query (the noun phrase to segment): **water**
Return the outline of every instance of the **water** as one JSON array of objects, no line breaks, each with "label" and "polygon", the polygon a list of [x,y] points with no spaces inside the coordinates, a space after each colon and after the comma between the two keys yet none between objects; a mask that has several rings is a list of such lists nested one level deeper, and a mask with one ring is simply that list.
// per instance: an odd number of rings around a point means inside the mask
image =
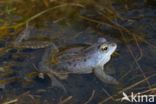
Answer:
[{"label": "water", "polygon": [[[155,84],[156,76],[149,79],[149,84],[145,81],[137,86],[131,87],[131,86],[140,81],[145,79],[144,76],[149,77],[156,73],[156,37],[155,33],[156,21],[155,19],[156,15],[156,9],[149,7],[145,6],[139,1],[135,3],[138,5],[134,8],[127,11],[122,10],[122,6],[118,4],[114,6],[119,12],[120,15],[125,18],[125,21],[118,20],[114,20],[113,23],[118,23],[122,26],[127,28],[135,33],[139,33],[139,36],[144,38],[144,42],[137,41],[130,41],[134,38],[129,37],[126,33],[124,34],[128,41],[128,43],[125,43],[120,35],[119,31],[113,29],[102,24],[92,24],[85,21],[78,21],[65,25],[62,23],[53,23],[49,21],[41,25],[45,26],[38,28],[34,28],[31,33],[30,39],[32,40],[36,38],[41,39],[52,39],[55,44],[59,47],[63,47],[69,45],[82,43],[87,44],[91,44],[97,41],[97,37],[104,37],[109,40],[117,43],[118,47],[117,51],[118,55],[113,56],[111,61],[106,65],[106,72],[110,74],[120,81],[120,85],[110,85],[103,83],[92,74],[82,75],[71,75],[65,80],[61,80],[61,82],[65,87],[68,93],[65,93],[62,89],[55,87],[51,87],[51,82],[47,75],[44,79],[38,78],[34,72],[36,72],[38,64],[45,49],[11,49],[0,54],[0,63],[1,73],[0,75],[2,80],[9,79],[9,83],[4,86],[2,86],[6,88],[0,90],[0,103],[10,101],[19,102],[16,104],[62,104],[61,101],[67,100],[65,104],[84,104],[89,100],[89,104],[105,103],[112,104],[121,104],[120,100],[116,101],[108,97],[112,96],[116,99],[122,98],[122,93],[118,93],[123,89],[130,88],[124,91],[130,94],[130,92],[143,92],[149,89],[155,88]],[[3,48],[8,41],[15,39],[10,37],[8,38],[2,38],[1,40],[0,47]],[[93,17],[98,14],[90,12],[94,15],[85,14]],[[136,58],[137,64],[132,56],[133,54]],[[18,78],[12,81],[8,78]],[[3,72],[2,68],[6,68],[4,72]],[[28,76],[32,77],[34,78],[29,78]],[[150,95],[150,92],[146,93]],[[155,94],[155,91],[152,92]],[[15,31],[11,31],[11,33]],[[2,75],[7,74],[4,76]]]}]

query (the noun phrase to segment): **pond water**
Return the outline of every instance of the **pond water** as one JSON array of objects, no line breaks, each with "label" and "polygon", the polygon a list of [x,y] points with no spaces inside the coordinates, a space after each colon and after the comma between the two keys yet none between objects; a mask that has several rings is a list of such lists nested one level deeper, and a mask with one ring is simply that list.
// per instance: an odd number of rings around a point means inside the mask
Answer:
[{"label": "pond water", "polygon": [[[42,26],[31,26],[33,27],[30,32],[30,36],[28,40],[34,41],[35,40],[50,40],[55,43],[57,47],[63,47],[70,48],[70,45],[81,44],[81,46],[95,43],[99,37],[104,37],[108,40],[117,43],[118,46],[115,54],[105,67],[105,72],[115,77],[119,81],[119,85],[115,85],[107,84],[102,82],[92,74],[70,74],[67,79],[59,81],[64,85],[67,92],[65,92],[61,89],[57,87],[52,87],[50,79],[47,75],[44,79],[40,78],[36,75],[39,62],[40,62],[46,48],[38,49],[22,49],[24,48],[19,49],[14,47],[7,49],[7,52],[2,50],[12,41],[16,39],[15,37],[11,35],[7,37],[1,37],[0,42],[0,88],[0,104],[106,104],[122,104],[120,98],[123,98],[122,92],[126,92],[129,96],[132,92],[136,93],[140,92],[141,93],[145,92],[145,94],[156,94],[156,90],[154,90],[156,86],[155,82],[156,78],[156,34],[155,36],[156,30],[156,9],[149,4],[145,6],[145,4],[140,0],[136,1],[138,2],[133,2],[133,8],[123,10],[124,6],[119,3],[112,5],[123,19],[112,19],[112,23],[106,22],[106,24],[102,21],[99,23],[97,22],[103,19],[96,17],[97,13],[94,11],[87,9],[80,11],[82,16],[92,17],[92,20],[88,19],[81,20],[75,21],[71,23],[63,23],[47,21],[42,24]],[[11,30],[7,34],[7,35],[15,33],[17,31]],[[119,31],[121,29],[114,29],[119,25],[123,32]],[[6,4],[0,2],[1,8]],[[118,24],[112,28],[109,27],[113,24],[113,25]],[[130,104],[126,100],[123,104]],[[5,15],[1,15],[2,18],[6,18]],[[21,18],[16,15],[17,17],[9,17],[14,18]],[[22,27],[21,31],[25,30]],[[95,19],[97,21],[92,21]],[[20,32],[15,34],[20,34]]]}]

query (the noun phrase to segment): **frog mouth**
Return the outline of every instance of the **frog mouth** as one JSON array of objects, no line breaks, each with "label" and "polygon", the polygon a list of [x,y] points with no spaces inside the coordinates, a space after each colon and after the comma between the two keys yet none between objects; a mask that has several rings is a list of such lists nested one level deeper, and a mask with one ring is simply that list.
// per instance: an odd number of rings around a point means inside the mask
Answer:
[{"label": "frog mouth", "polygon": [[111,56],[116,57],[120,55],[118,51],[114,51],[116,52],[113,52]]}]

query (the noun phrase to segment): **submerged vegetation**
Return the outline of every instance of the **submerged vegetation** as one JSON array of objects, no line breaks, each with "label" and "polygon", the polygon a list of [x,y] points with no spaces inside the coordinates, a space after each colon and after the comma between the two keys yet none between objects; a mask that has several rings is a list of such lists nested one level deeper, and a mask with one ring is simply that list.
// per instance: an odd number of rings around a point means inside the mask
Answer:
[{"label": "submerged vegetation", "polygon": [[[93,103],[97,103],[102,104],[107,102],[113,104],[121,100],[122,94],[123,91],[130,92],[139,92],[143,94],[155,94],[156,90],[155,78],[156,76],[155,61],[156,57],[155,50],[156,47],[154,43],[155,39],[154,32],[154,26],[156,26],[156,22],[154,19],[156,15],[153,12],[153,6],[155,1],[149,0],[84,0],[0,0],[0,59],[0,86],[2,90],[0,94],[0,103],[5,104],[23,104],[24,101],[30,101],[29,104],[43,104],[41,103],[49,104],[53,103],[64,104],[82,103],[86,104]],[[73,43],[87,43],[79,45],[84,47],[88,46],[87,42],[94,41],[94,38],[101,37],[108,37],[119,44],[119,51],[114,56],[118,62],[114,62],[107,66],[111,69],[115,69],[118,74],[117,76],[120,82],[120,86],[113,86],[109,87],[107,85],[99,84],[100,82],[94,81],[97,79],[91,79],[88,80],[84,78],[85,81],[80,81],[83,77],[82,75],[78,80],[71,79],[66,83],[67,91],[69,90],[70,94],[61,94],[60,92],[56,94],[57,89],[52,90],[48,87],[45,88],[42,84],[40,88],[34,86],[39,82],[40,84],[40,79],[37,79],[38,73],[36,65],[33,63],[37,63],[35,57],[41,56],[39,50],[25,50],[28,43],[12,45],[14,42],[21,33],[29,27],[33,27],[30,33],[31,37],[29,43],[39,47],[36,45],[42,46],[34,42],[42,44],[41,41],[46,44],[51,44],[48,42],[56,42],[61,48],[62,53],[66,49],[71,47],[65,47],[65,46]],[[12,87],[17,82],[21,82],[16,85],[19,85],[19,89],[12,88],[13,92],[5,87],[8,85]],[[78,83],[75,82],[81,83],[78,88],[84,87],[83,85],[89,84],[83,89],[70,88],[73,85]],[[83,94],[84,89],[87,93],[87,97],[82,98],[81,93]],[[146,10],[151,12],[151,14],[144,13],[145,7]],[[91,80],[96,83],[95,87],[91,82],[87,82]],[[56,61],[56,59],[52,59],[52,61]],[[148,24],[147,21],[151,21]],[[32,86],[29,88],[26,86]],[[45,86],[50,86],[46,84]],[[94,87],[87,88],[91,86]],[[80,94],[75,94],[79,92]]]}]

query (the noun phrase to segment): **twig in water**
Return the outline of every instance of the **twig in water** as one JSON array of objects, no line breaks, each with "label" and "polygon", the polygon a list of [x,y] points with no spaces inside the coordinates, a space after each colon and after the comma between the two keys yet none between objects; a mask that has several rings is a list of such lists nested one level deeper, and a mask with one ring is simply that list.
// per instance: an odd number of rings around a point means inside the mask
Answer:
[{"label": "twig in water", "polygon": [[[110,95],[103,87],[103,91],[108,95],[110,99],[115,100],[112,95]],[[102,102],[97,103],[99,104],[103,104],[105,102],[100,101]],[[108,100],[109,100],[109,99],[108,98]]]},{"label": "twig in water", "polygon": [[14,99],[3,103],[1,104],[13,104],[18,102],[18,99]]},{"label": "twig in water", "polygon": [[72,96],[70,96],[62,100],[60,100],[58,104],[64,104],[68,102],[68,101],[72,99]]},{"label": "twig in water", "polygon": [[84,8],[84,6],[80,4],[70,3],[64,3],[66,4],[59,5],[45,10],[40,12],[41,13],[38,13],[35,15],[29,18],[26,22],[26,27],[28,27],[30,21],[31,21],[46,13],[52,10],[54,10],[62,7],[71,6],[79,7]]},{"label": "twig in water", "polygon": [[[140,81],[133,84],[128,87],[121,90],[116,93],[118,94],[115,94],[99,102],[99,104],[102,104],[112,99],[114,97],[112,96],[117,96],[119,94],[123,93],[123,92],[128,90],[144,82],[146,79],[144,79]],[[156,73],[152,75],[148,77],[146,78],[149,79],[156,76]],[[149,91],[150,91],[150,90],[149,89]],[[115,100],[116,100],[116,99],[115,98]]]},{"label": "twig in water", "polygon": [[89,104],[89,103],[93,98],[95,94],[95,90],[93,90],[91,96],[89,98],[84,104]]}]

